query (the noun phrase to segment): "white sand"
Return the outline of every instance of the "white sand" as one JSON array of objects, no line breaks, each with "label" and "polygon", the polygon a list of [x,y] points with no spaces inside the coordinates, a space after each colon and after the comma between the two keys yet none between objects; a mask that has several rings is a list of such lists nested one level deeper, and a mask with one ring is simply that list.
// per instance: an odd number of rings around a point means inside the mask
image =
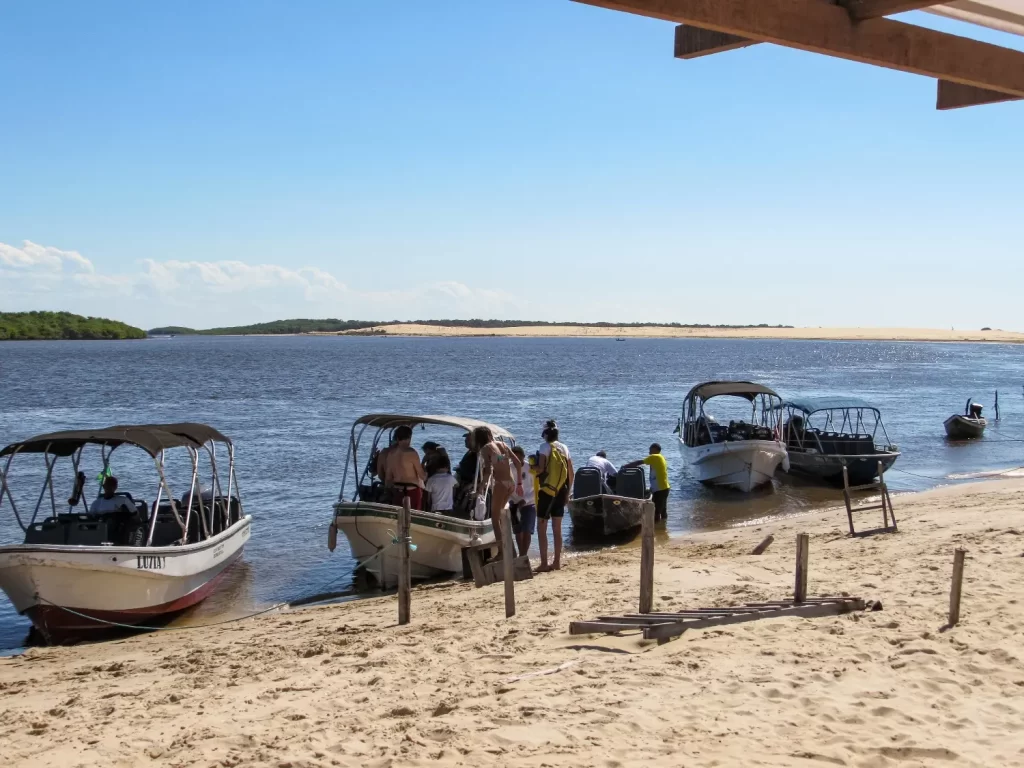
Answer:
[{"label": "white sand", "polygon": [[394,324],[340,334],[364,335],[371,332],[400,336],[500,336],[523,337],[595,337],[638,338],[722,338],[824,340],[830,341],[851,340],[1024,343],[1024,333],[997,330],[983,331],[900,328],[678,328],[651,326],[530,326],[499,328],[470,328],[415,324]]},{"label": "white sand", "polygon": [[[418,589],[413,593],[413,624],[398,629],[394,597],[295,611],[216,628],[156,634],[103,645],[34,650],[0,664],[0,764],[21,766],[510,766],[859,766],[1024,766],[1024,482],[1000,481],[895,498],[901,533],[854,540],[845,537],[845,512],[836,511],[753,527],[658,542],[655,605],[664,610],[786,597],[791,591],[795,531],[811,533],[810,592],[847,593],[882,601],[884,611],[814,619],[785,618],[697,631],[659,647],[628,638],[568,637],[568,621],[636,608],[639,548],[629,547],[571,559],[563,570],[517,585],[519,615],[505,621],[500,584],[477,590],[466,584]],[[962,625],[944,633],[953,549],[968,548]],[[763,557],[746,554],[770,530],[777,540]]]}]

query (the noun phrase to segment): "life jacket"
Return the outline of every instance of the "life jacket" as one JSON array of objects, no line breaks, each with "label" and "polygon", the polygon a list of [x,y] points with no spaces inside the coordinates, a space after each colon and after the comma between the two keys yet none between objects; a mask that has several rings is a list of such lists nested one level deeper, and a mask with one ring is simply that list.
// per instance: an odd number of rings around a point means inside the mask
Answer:
[{"label": "life jacket", "polygon": [[568,480],[568,463],[563,453],[552,443],[545,472],[542,479],[540,491],[545,494],[551,496],[556,496]]}]

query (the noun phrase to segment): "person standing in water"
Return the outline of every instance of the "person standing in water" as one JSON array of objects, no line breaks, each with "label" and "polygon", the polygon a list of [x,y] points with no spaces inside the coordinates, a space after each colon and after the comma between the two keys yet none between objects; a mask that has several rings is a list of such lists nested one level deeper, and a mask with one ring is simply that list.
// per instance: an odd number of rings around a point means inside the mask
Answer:
[{"label": "person standing in water", "polygon": [[652,490],[652,500],[655,505],[655,521],[667,520],[667,500],[670,489],[667,462],[661,451],[661,444],[653,443],[649,449],[649,454],[646,458],[628,463],[623,465],[623,469],[645,465],[649,466],[649,473],[650,477],[649,484]]},{"label": "person standing in water", "polygon": [[[504,555],[500,513],[514,493],[522,463],[509,447],[494,438],[489,427],[481,426],[473,430],[473,444],[477,451],[481,469],[481,492],[486,492],[489,482],[493,480],[491,491],[491,517],[500,557]],[[515,558],[514,551],[508,555]]]},{"label": "person standing in water", "polygon": [[[541,483],[537,506],[538,526],[538,540],[541,558],[541,563],[538,572],[560,569],[561,554],[563,549],[562,522],[569,496],[574,471],[569,448],[559,441],[559,430],[554,420],[548,420],[542,433],[545,441],[539,449],[537,470]],[[552,563],[548,565],[547,521],[551,520],[554,555]]]}]

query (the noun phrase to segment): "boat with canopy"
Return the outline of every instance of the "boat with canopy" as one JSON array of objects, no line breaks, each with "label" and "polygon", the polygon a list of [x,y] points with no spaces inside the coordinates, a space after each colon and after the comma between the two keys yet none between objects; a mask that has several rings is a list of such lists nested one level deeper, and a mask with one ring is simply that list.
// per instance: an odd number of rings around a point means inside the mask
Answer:
[{"label": "boat with canopy", "polygon": [[[327,545],[334,551],[338,530],[344,534],[360,567],[384,584],[393,583],[397,579],[398,552],[390,546],[396,542],[401,501],[393,489],[384,487],[376,473],[377,458],[382,450],[392,443],[395,430],[401,427],[454,429],[460,440],[478,427],[487,427],[495,439],[513,448],[516,442],[511,433],[499,426],[471,418],[442,415],[370,414],[358,418],[352,426],[342,482]],[[410,554],[412,578],[419,579],[466,571],[465,551],[470,547],[489,547],[492,555],[497,550],[492,522],[489,518],[475,519],[476,499],[487,494],[487,489],[480,486],[480,467],[474,456],[470,457],[471,467],[455,493],[456,502],[452,510],[440,511],[412,510],[410,532],[413,548]]]},{"label": "boat with canopy", "polygon": [[[24,536],[21,542],[0,547],[0,585],[18,612],[27,616],[48,642],[61,642],[120,625],[140,625],[167,618],[199,603],[212,592],[227,568],[238,559],[250,534],[251,518],[243,514],[235,471],[234,446],[228,437],[204,423],[125,425],[44,434],[6,446],[0,453],[6,460],[0,474],[0,508],[7,502]],[[152,505],[118,488],[110,463],[115,453],[124,459],[126,472],[134,478],[133,470],[156,470]],[[12,463],[17,458],[37,458],[27,476],[42,480],[40,492],[28,496],[29,505],[20,506],[26,497],[12,489]],[[88,502],[86,465],[98,462],[101,495]],[[227,462],[227,489],[222,486],[217,453]],[[179,498],[172,492],[172,480],[184,491]],[[126,446],[137,449],[122,457],[121,450]],[[182,457],[184,461],[167,462],[167,456]],[[65,504],[63,490],[71,491]]]},{"label": "boat with canopy", "polygon": [[[779,395],[764,385],[743,381],[711,381],[694,386],[686,396],[678,429],[686,456],[698,480],[708,485],[729,487],[745,492],[769,483],[780,464],[788,467],[786,445],[782,442],[778,406],[781,402]],[[728,425],[721,424],[707,409],[707,404],[714,399],[716,403],[728,402],[739,418],[730,420]]]},{"label": "boat with canopy", "polygon": [[884,474],[901,454],[887,434],[880,411],[876,406],[852,396],[807,397],[799,396],[785,399],[780,406],[784,425],[783,432],[789,456],[790,472],[825,481],[831,484],[843,484],[843,466],[846,466],[851,486],[871,483],[878,475],[880,463]]}]

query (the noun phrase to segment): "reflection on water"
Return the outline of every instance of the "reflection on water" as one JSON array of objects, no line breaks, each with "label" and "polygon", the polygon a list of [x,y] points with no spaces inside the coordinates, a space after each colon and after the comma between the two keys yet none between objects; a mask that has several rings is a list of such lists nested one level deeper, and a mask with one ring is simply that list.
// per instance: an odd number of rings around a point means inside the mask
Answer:
[{"label": "reflection on water", "polygon": [[[787,477],[750,496],[701,486],[689,474],[673,433],[686,391],[697,382],[716,379],[763,381],[784,395],[854,394],[881,407],[888,433],[904,453],[886,479],[893,491],[915,490],[958,479],[974,479],[1024,464],[1019,438],[1024,437],[1024,400],[1021,396],[1022,347],[995,345],[718,340],[508,339],[423,339],[304,337],[257,338],[179,337],[138,342],[12,342],[0,344],[0,444],[48,431],[119,423],[207,421],[235,439],[242,499],[255,524],[243,560],[228,573],[221,589],[174,624],[205,623],[322,591],[345,592],[360,589],[343,536],[333,555],[325,548],[331,507],[337,497],[351,422],[360,414],[384,411],[461,414],[497,422],[514,433],[529,453],[539,447],[543,421],[555,417],[577,463],[602,448],[616,465],[643,457],[652,440],[663,444],[672,484],[665,535],[727,526],[842,505],[840,493]],[[947,444],[942,424],[970,396],[989,407],[995,389],[1000,389],[1001,422],[990,421],[990,436],[971,444]],[[29,626],[0,596],[0,648],[19,645]],[[121,449],[115,456],[115,470],[152,497],[150,468]],[[7,503],[0,505],[0,544],[23,540]],[[43,477],[40,466],[16,468],[34,505]],[[443,443],[454,459],[461,455],[460,434],[424,435]],[[63,466],[55,476],[58,500],[69,492],[72,476]],[[569,548],[584,547],[572,537],[569,517],[565,522]],[[99,468],[84,467],[91,480]]]}]

